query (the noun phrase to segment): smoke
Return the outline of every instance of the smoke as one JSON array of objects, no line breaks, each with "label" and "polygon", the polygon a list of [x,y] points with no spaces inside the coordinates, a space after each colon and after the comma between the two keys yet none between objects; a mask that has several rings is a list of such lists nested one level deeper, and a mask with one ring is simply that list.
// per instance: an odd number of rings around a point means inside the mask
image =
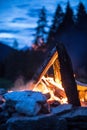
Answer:
[{"label": "smoke", "polygon": [[14,83],[12,89],[11,87],[10,91],[19,91],[23,90],[21,91],[26,90],[32,90],[34,88],[35,84],[33,80],[28,81],[30,82],[25,83],[24,78],[23,76],[19,76]]}]

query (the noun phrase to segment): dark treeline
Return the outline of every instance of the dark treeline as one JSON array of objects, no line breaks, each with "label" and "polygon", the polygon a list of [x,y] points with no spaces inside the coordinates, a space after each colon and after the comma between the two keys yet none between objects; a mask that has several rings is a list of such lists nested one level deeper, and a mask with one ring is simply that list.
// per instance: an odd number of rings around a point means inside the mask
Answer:
[{"label": "dark treeline", "polygon": [[49,32],[47,40],[47,45],[48,43],[49,48],[53,48],[55,45],[55,43],[62,42],[65,46],[71,58],[73,66],[73,68],[77,78],[81,78],[82,77],[86,79],[87,79],[87,62],[86,58],[87,52],[87,13],[85,7],[82,2],[79,3],[77,7],[77,11],[78,12],[74,13],[71,7],[69,2],[67,2],[67,4],[65,12],[65,14],[62,10],[61,6],[59,5],[58,5],[54,16],[52,25]]},{"label": "dark treeline", "polygon": [[48,44],[54,44],[52,43],[56,40],[55,37],[57,35],[62,35],[60,34],[64,32],[64,31],[74,27],[75,28],[79,30],[77,31],[82,31],[86,33],[87,31],[87,13],[84,5],[82,5],[84,4],[80,2],[77,8],[77,12],[75,15],[71,7],[69,2],[68,1],[66,8],[65,13],[63,12],[61,7],[59,4],[57,8],[54,16],[52,25],[50,29],[47,41]]},{"label": "dark treeline", "polygon": [[47,30],[48,26],[47,23],[47,19],[46,12],[47,14],[45,7],[42,8],[39,13],[39,17],[37,23],[36,33],[34,35],[34,44],[32,44],[32,48],[31,50],[23,51],[16,51],[12,53],[6,57],[3,62],[0,63],[0,77],[2,77],[13,80],[13,81],[17,79],[18,77],[22,76],[24,77],[26,81],[32,78],[32,77],[38,68],[46,58],[46,56],[47,52],[51,50],[54,46],[60,42],[62,42],[65,46],[71,58],[73,66],[74,71],[76,75],[76,78],[80,78],[83,77],[87,79],[87,74],[86,76],[87,70],[87,59],[86,61],[87,49],[87,13],[84,5],[80,2],[77,8],[77,10],[76,15],[73,11],[71,7],[69,2],[67,2],[67,4],[65,12],[63,12],[61,5],[58,4],[53,19],[52,24],[49,30],[49,33]]},{"label": "dark treeline", "polygon": [[45,53],[41,50],[36,50],[38,51],[31,49],[33,50],[22,51],[18,51],[16,50],[9,54],[3,61],[3,62],[0,63],[0,78],[3,78],[14,81],[19,78],[22,77],[24,80],[26,82],[30,80],[38,68],[41,64],[42,62],[46,57],[45,58],[46,54],[47,53]]}]

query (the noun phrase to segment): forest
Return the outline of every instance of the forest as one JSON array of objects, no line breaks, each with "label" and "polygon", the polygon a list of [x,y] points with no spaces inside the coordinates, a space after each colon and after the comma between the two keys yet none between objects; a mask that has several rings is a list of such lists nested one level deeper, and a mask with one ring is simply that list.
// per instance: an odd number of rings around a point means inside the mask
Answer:
[{"label": "forest", "polygon": [[[44,59],[45,61],[48,52],[59,43],[63,43],[66,48],[68,53],[70,57],[72,62],[73,68],[76,78],[83,82],[87,82],[87,62],[86,58],[87,52],[87,12],[82,2],[79,3],[77,8],[77,12],[75,14],[72,9],[69,2],[67,2],[66,9],[64,13],[61,6],[59,3],[55,11],[55,13],[53,17],[52,24],[49,29],[47,18],[47,11],[45,7],[43,7],[40,11],[38,16],[37,27],[35,28],[34,41],[31,47],[31,48],[28,49],[24,51],[22,50],[19,51],[15,49],[13,49],[5,45],[2,44],[4,43],[0,43],[0,87],[6,86],[7,87],[9,86],[7,85],[15,82],[15,81],[19,79],[20,80],[20,84],[24,82],[26,83],[27,81],[31,80],[36,71],[40,66],[42,63]],[[15,42],[14,46],[17,47],[17,43]],[[3,50],[4,47],[4,52]],[[5,83],[6,81],[6,85]]]}]

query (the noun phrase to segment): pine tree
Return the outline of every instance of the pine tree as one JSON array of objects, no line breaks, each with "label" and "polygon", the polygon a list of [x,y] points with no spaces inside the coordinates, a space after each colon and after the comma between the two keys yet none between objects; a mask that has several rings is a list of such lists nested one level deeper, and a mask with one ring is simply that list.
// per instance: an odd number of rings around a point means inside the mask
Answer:
[{"label": "pine tree", "polygon": [[13,43],[13,48],[18,49],[18,43],[16,39],[15,39]]},{"label": "pine tree", "polygon": [[73,11],[71,7],[70,6],[69,0],[67,3],[65,15],[63,20],[63,24],[65,27],[70,26],[74,24],[73,15],[74,17],[73,12]]},{"label": "pine tree", "polygon": [[53,42],[55,38],[55,34],[57,30],[63,19],[64,14],[60,5],[58,4],[57,8],[56,9],[52,23],[52,25],[49,32],[47,43],[49,44],[53,43]]},{"label": "pine tree", "polygon": [[63,19],[63,12],[61,6],[58,4],[54,17],[52,27],[51,28],[51,32],[55,33]]},{"label": "pine tree", "polygon": [[39,18],[37,22],[36,33],[35,38],[35,42],[33,42],[37,44],[39,38],[43,38],[45,41],[46,37],[46,33],[47,34],[46,30],[47,24],[46,11],[45,7],[43,7],[40,11]]},{"label": "pine tree", "polygon": [[[74,26],[74,16],[72,8],[71,9],[70,4],[68,0],[65,12],[63,19],[63,21],[60,25],[56,33],[57,37],[58,40],[59,34],[60,36],[62,32],[66,32],[64,31],[70,29]],[[59,38],[59,40],[60,40],[60,39]]]},{"label": "pine tree", "polygon": [[86,10],[82,2],[80,2],[78,6],[77,15],[77,19],[76,23],[77,21],[77,25],[80,29],[81,28],[85,29],[85,26],[87,29],[86,23],[87,25],[87,15]]}]

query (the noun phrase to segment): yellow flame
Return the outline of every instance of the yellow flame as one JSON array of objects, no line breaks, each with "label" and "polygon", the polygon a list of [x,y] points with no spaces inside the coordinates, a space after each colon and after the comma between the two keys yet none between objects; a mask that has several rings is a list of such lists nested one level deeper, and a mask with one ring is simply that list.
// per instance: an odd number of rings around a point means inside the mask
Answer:
[{"label": "yellow flame", "polygon": [[[55,94],[56,89],[54,88],[56,87],[58,89],[56,93],[59,91],[63,91],[61,92],[65,93],[64,91],[64,87],[63,89],[62,84],[60,80],[59,80],[56,82],[55,82],[53,77],[47,77],[43,76],[41,80],[38,84],[34,84],[33,81],[29,82],[27,85],[23,86],[20,87],[22,89],[18,89],[20,88],[18,87],[15,88],[14,86],[14,89],[10,90],[8,90],[9,93],[13,91],[19,90],[20,91],[26,90],[30,90],[29,87],[33,85],[34,87],[33,91],[38,91],[44,93],[42,94],[46,94],[49,93],[50,95],[50,99],[47,100],[48,102],[53,101],[57,101],[61,103],[61,104],[68,103],[67,99],[66,94],[62,97]],[[87,106],[87,86],[84,85],[86,84],[78,84],[77,82],[77,89],[79,93],[79,97],[81,104],[81,106]]]},{"label": "yellow flame", "polygon": [[[52,88],[47,86],[49,86],[49,82],[54,86],[55,86],[64,91],[64,88],[63,88],[60,80],[59,83],[56,83],[52,77],[47,77],[43,76],[42,79],[42,81],[35,87],[34,87],[33,91],[38,91],[44,93],[42,94],[50,93],[50,97],[51,96],[49,100],[48,98],[48,101],[55,100],[55,101],[59,101],[61,104],[66,103],[67,103],[67,97],[63,98],[59,98],[58,96],[55,96],[54,92],[55,94],[55,90],[53,88],[51,89]],[[43,83],[43,81],[44,81],[44,82]]]}]

